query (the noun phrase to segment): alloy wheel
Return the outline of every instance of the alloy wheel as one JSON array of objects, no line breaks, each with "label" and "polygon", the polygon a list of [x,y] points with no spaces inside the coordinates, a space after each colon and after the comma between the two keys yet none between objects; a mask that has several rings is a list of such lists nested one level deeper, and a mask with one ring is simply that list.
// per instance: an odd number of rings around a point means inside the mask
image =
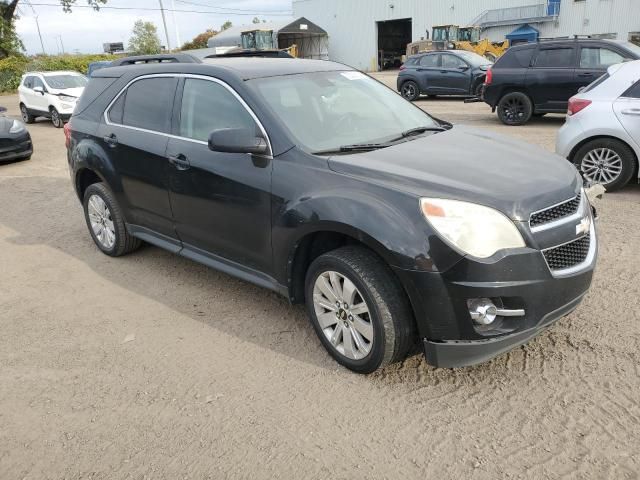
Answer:
[{"label": "alloy wheel", "polygon": [[333,347],[338,353],[351,360],[360,360],[366,357],[372,350],[374,339],[374,330],[369,307],[354,283],[345,276],[335,271],[328,271],[319,275],[315,281],[313,293],[313,304],[317,320],[323,333]]},{"label": "alloy wheel", "polygon": [[110,250],[114,247],[116,239],[115,232],[115,228],[110,211],[105,201],[98,195],[92,195],[89,199],[87,209],[92,230],[96,238],[103,248]]},{"label": "alloy wheel", "polygon": [[59,127],[61,120],[61,119],[57,110],[53,109],[51,113],[52,117],[52,122],[55,127]]},{"label": "alloy wheel", "polygon": [[25,123],[28,123],[29,119],[29,116],[27,110],[25,106],[22,106],[21,109],[21,114],[22,118]]},{"label": "alloy wheel", "polygon": [[623,164],[621,156],[610,148],[596,148],[587,153],[581,162],[581,172],[586,179],[596,183],[609,184],[613,182],[621,175],[623,168]]},{"label": "alloy wheel", "polygon": [[504,116],[509,122],[516,122],[521,121],[524,117],[526,108],[524,103],[521,99],[517,98],[509,98],[502,107],[503,108]]},{"label": "alloy wheel", "polygon": [[403,85],[402,90],[402,94],[405,99],[413,100],[416,96],[416,89],[414,85],[410,83],[408,84]]}]

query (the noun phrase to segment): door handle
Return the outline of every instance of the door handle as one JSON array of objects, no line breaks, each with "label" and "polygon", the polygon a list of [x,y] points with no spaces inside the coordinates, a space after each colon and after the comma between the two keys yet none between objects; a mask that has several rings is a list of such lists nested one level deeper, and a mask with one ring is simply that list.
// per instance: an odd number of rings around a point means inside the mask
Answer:
[{"label": "door handle", "polygon": [[441,70],[440,73],[444,73],[444,74],[448,73],[448,70]]},{"label": "door handle", "polygon": [[104,142],[110,147],[113,148],[117,146],[118,144],[117,136],[113,133],[109,134],[111,135],[105,136],[103,138]]},{"label": "door handle", "polygon": [[595,75],[592,73],[579,73],[578,76],[581,77],[592,77]]},{"label": "door handle", "polygon": [[640,116],[640,109],[635,109],[631,108],[633,109],[626,109],[621,111],[622,115]]},{"label": "door handle", "polygon": [[184,154],[178,154],[176,155],[172,155],[168,156],[168,160],[170,164],[174,166],[177,170],[182,171],[190,169],[190,163]]}]

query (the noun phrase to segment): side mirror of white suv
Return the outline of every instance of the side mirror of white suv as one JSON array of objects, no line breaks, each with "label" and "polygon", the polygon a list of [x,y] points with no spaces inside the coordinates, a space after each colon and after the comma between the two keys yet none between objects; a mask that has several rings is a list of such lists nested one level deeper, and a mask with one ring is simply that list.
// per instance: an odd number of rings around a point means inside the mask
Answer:
[{"label": "side mirror of white suv", "polygon": [[39,93],[42,95],[46,94],[45,93],[43,88],[39,86],[37,86],[33,88],[33,90],[34,92]]}]

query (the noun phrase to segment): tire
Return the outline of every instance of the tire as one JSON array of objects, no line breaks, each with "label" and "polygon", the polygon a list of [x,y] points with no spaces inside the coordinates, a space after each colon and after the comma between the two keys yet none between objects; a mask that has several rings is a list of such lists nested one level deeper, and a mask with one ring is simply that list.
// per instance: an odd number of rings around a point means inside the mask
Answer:
[{"label": "tire", "polygon": [[521,92],[512,92],[503,96],[500,100],[497,107],[498,116],[502,123],[509,126],[518,126],[526,124],[531,119],[533,112],[533,105],[529,97],[525,94]]},{"label": "tire", "polygon": [[[414,346],[416,337],[412,312],[407,297],[390,269],[377,255],[365,248],[357,246],[348,246],[323,254],[313,261],[308,270],[305,283],[305,294],[307,311],[313,326],[323,346],[338,363],[357,373],[366,374],[397,361],[404,359]],[[339,300],[344,302],[341,307],[336,307],[335,299],[324,293],[327,286],[331,290],[336,279],[342,291],[349,282],[355,289],[354,295],[342,294]],[[344,305],[353,301],[353,305]]]},{"label": "tire", "polygon": [[22,119],[26,124],[31,124],[35,122],[35,116],[29,113],[28,109],[27,109],[26,105],[22,104],[21,103],[20,107]]},{"label": "tire", "polygon": [[[96,183],[89,186],[85,191],[83,203],[86,223],[92,238],[97,247],[105,254],[114,257],[122,256],[135,250],[141,245],[141,241],[127,233],[123,214],[112,193],[103,183]],[[109,230],[108,238],[99,236],[100,228],[93,227],[91,223],[97,220],[103,231]],[[104,203],[106,210],[97,209],[100,213],[97,217],[94,211]]]},{"label": "tire", "polygon": [[401,87],[401,95],[407,100],[412,102],[418,99],[420,95],[420,89],[417,83],[410,80],[403,83]]},{"label": "tire", "polygon": [[638,166],[638,162],[634,153],[628,145],[616,139],[604,138],[590,141],[583,145],[575,154],[571,160],[586,180],[597,183],[601,183],[608,191],[615,191],[627,185],[631,179]]},{"label": "tire", "polygon": [[51,116],[51,120],[55,128],[63,128],[64,126],[64,122],[61,117],[59,113],[55,107],[51,107],[50,112]]}]

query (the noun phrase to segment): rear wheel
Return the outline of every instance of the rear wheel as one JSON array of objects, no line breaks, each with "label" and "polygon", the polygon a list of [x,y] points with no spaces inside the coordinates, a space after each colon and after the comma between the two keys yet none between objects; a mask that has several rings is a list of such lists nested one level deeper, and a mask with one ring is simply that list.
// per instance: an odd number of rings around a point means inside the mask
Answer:
[{"label": "rear wheel", "polygon": [[497,110],[499,119],[506,125],[513,126],[523,125],[529,121],[533,113],[533,105],[529,97],[525,94],[521,92],[511,92],[502,97],[498,104]]},{"label": "rear wheel", "polygon": [[582,175],[584,179],[594,183],[602,184],[610,192],[624,187],[630,180],[637,167],[637,161],[631,148],[619,140],[606,138],[592,140],[581,147],[573,157],[573,162]]},{"label": "rear wheel", "polygon": [[29,113],[28,109],[27,109],[26,105],[22,104],[20,105],[21,115],[23,120],[25,124],[30,124],[34,123],[35,119],[35,118],[36,117]]},{"label": "rear wheel", "polygon": [[412,81],[407,81],[401,85],[401,95],[406,99],[410,101],[414,101],[418,99],[420,95],[420,91],[419,87],[416,82]]},{"label": "rear wheel", "polygon": [[140,240],[132,236],[127,232],[123,215],[118,204],[110,190],[102,183],[91,184],[86,190],[83,201],[86,222],[93,240],[102,252],[113,257],[121,256],[138,248],[142,244]]},{"label": "rear wheel", "polygon": [[357,373],[369,373],[388,364],[404,359],[415,341],[412,313],[406,296],[386,264],[373,253],[362,247],[350,246],[340,248],[320,256],[310,266],[306,276],[305,289],[307,311],[316,332],[324,347],[338,363]]}]

